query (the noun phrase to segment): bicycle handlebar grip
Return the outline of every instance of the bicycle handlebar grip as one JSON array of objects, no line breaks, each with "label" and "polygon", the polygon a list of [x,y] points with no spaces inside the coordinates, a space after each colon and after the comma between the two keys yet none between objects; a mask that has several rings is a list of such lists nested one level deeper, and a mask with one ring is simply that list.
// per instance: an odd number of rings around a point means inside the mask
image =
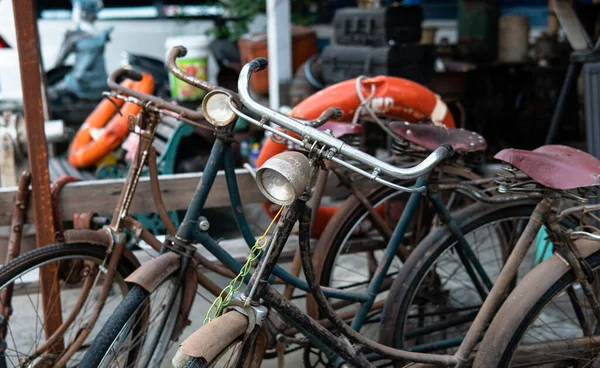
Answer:
[{"label": "bicycle handlebar grip", "polygon": [[343,115],[343,111],[339,108],[334,106],[334,107],[330,108],[334,111],[332,117],[330,117],[334,120],[339,120]]},{"label": "bicycle handlebar grip", "polygon": [[439,147],[441,148],[445,148],[446,152],[443,153],[444,158],[449,158],[454,155],[454,150],[452,146],[449,144],[443,144]]},{"label": "bicycle handlebar grip", "polygon": [[254,72],[259,72],[267,68],[268,64],[268,63],[267,59],[263,58],[256,58],[250,62],[250,69]]},{"label": "bicycle handlebar grip", "polygon": [[129,69],[125,69],[125,70],[122,75],[127,78],[137,82],[141,81],[143,78],[142,74],[140,72],[133,70]]},{"label": "bicycle handlebar grip", "polygon": [[173,48],[178,50],[176,57],[185,57],[187,54],[187,48],[181,45],[177,46],[176,46]]}]

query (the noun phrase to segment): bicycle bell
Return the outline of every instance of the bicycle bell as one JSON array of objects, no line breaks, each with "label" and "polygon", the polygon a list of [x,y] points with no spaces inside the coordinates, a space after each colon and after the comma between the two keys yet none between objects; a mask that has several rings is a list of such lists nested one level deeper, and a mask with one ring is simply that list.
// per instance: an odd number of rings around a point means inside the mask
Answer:
[{"label": "bicycle bell", "polygon": [[283,206],[292,204],[303,192],[308,183],[310,172],[310,164],[308,158],[300,152],[288,151],[274,156],[265,162],[258,170],[256,174],[256,181],[259,189],[267,199],[275,203]]}]

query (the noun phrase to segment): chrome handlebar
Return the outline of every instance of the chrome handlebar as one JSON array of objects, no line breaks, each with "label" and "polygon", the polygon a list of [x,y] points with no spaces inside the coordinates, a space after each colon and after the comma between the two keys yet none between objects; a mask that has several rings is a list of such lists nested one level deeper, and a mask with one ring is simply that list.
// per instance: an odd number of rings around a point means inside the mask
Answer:
[{"label": "chrome handlebar", "polygon": [[573,231],[569,233],[569,237],[574,240],[579,239],[584,239],[596,241],[600,241],[600,235],[580,230],[581,231]]},{"label": "chrome handlebar", "polygon": [[[204,120],[202,112],[189,109],[166,101],[158,97],[131,89],[121,85],[116,81],[123,77],[128,78],[134,81],[142,81],[142,74],[136,71],[127,69],[120,68],[113,72],[109,77],[107,82],[110,89],[114,91],[118,94],[128,96],[137,99],[143,103],[147,102],[151,102],[157,107],[177,113],[179,116],[196,121]],[[129,102],[134,102],[133,100]]]},{"label": "chrome handlebar", "polygon": [[[266,120],[274,123],[298,135],[304,139],[309,139],[315,142],[307,142],[311,147],[316,143],[322,145],[321,152],[325,148],[327,158],[384,184],[390,183],[378,177],[381,173],[400,179],[414,179],[427,173],[443,160],[453,155],[453,148],[449,145],[443,145],[435,150],[419,164],[410,168],[398,168],[350,146],[326,132],[321,131],[301,121],[274,111],[255,102],[251,97],[249,87],[249,81],[252,74],[265,69],[267,65],[267,60],[263,58],[258,58],[246,64],[241,70],[238,81],[238,91],[240,100],[246,108]],[[337,154],[356,161],[375,170],[370,174],[360,169],[349,166],[350,164],[336,157]],[[261,126],[266,127],[262,122]]]}]

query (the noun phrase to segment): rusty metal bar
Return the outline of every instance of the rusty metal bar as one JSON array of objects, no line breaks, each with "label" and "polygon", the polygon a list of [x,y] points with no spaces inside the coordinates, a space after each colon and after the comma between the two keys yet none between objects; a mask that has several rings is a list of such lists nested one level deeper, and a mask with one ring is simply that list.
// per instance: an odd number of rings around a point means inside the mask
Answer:
[{"label": "rusty metal bar", "polygon": [[[13,9],[16,31],[22,86],[23,104],[26,126],[26,132],[29,151],[29,165],[32,178],[32,195],[34,210],[34,218],[36,229],[36,242],[38,248],[54,242],[55,230],[53,220],[48,161],[47,144],[44,129],[44,112],[42,96],[41,58],[39,47],[36,14],[34,7],[33,0],[13,0]],[[40,274],[40,280],[42,291],[42,302],[44,313],[44,328],[47,339],[62,325],[62,319],[60,297],[57,275],[57,265],[41,267]],[[63,349],[63,342],[59,341],[53,346],[54,350],[59,351]]]},{"label": "rusty metal bar", "polygon": [[176,234],[177,230],[174,224],[170,218],[160,192],[160,184],[158,178],[157,157],[155,148],[151,145],[148,149],[148,157],[147,162],[152,192],[153,197],[157,212],[167,231],[167,233],[174,236]]},{"label": "rusty metal bar", "polygon": [[[28,199],[29,199],[29,188],[31,177],[28,171],[24,171],[21,175],[18,192],[15,201],[11,226],[11,230],[6,257],[4,264],[6,265],[20,255],[21,242]],[[6,336],[6,326],[13,310],[12,305],[12,300],[14,285],[12,282],[4,290],[0,291],[0,304],[2,308],[0,311],[5,320],[4,324],[0,329],[0,338],[4,339]]]},{"label": "rusty metal bar", "polygon": [[468,331],[455,356],[459,363],[458,367],[465,367],[471,354],[479,341],[481,335],[490,322],[498,308],[502,304],[504,295],[512,280],[514,279],[519,267],[537,234],[542,225],[545,223],[551,213],[551,207],[554,199],[549,198],[544,198],[536,207],[519,239],[513,249],[508,259],[497,278],[496,282],[490,292],[487,296],[479,312]]}]

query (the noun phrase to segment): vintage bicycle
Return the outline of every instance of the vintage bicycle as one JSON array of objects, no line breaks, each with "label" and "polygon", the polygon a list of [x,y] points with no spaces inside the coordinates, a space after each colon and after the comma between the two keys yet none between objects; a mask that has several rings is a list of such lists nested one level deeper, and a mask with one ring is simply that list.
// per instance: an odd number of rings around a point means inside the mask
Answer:
[{"label": "vintage bicycle", "polygon": [[[174,366],[199,367],[212,365],[219,359],[231,360],[231,354],[223,354],[229,349],[238,348],[239,356],[233,358],[237,363],[260,362],[260,351],[254,344],[267,308],[272,308],[299,325],[298,329],[306,333],[308,339],[320,341],[322,349],[338,355],[339,360],[358,366],[372,366],[362,352],[371,352],[377,356],[404,362],[411,361],[450,366],[466,366],[470,363],[478,341],[497,308],[503,306],[485,336],[475,362],[475,366],[506,366],[510,363],[517,365],[527,362],[534,365],[560,362],[588,365],[595,361],[599,347],[593,335],[600,310],[592,285],[594,269],[599,265],[600,237],[592,232],[581,230],[565,232],[560,228],[559,221],[567,215],[579,212],[588,213],[599,206],[578,206],[557,214],[551,208],[561,198],[585,201],[585,197],[575,195],[571,191],[578,190],[589,196],[588,187],[600,185],[598,178],[600,161],[578,150],[561,146],[545,146],[532,152],[517,150],[505,150],[496,156],[532,178],[528,181],[507,180],[501,183],[501,191],[523,194],[541,199],[484,302],[456,355],[425,354],[392,349],[363,337],[342,320],[328,302],[314,275],[306,234],[300,242],[304,272],[312,292],[326,316],[342,336],[338,337],[324,329],[280,296],[267,282],[283,245],[279,241],[296,221],[300,220],[300,227],[308,231],[310,222],[305,205],[310,186],[300,194],[290,206],[270,244],[265,257],[261,260],[245,293],[234,296],[230,311],[199,330],[184,342],[174,360]],[[517,346],[523,339],[524,332],[535,327],[535,319],[552,298],[566,294],[559,292],[566,290],[575,311],[576,323],[582,330],[582,338],[576,339],[572,337]],[[530,273],[511,294],[506,303],[502,303],[505,293],[512,283],[528,249],[544,223],[547,223],[556,249],[552,257]],[[293,120],[268,110],[252,101],[248,93],[241,92],[241,98],[246,108],[295,132],[303,131],[304,141],[297,144],[311,145],[310,137],[319,142],[318,136]],[[304,164],[304,177],[311,177],[320,166],[319,157],[333,158],[324,148],[317,151]],[[251,72],[262,68],[259,61],[244,67],[238,90],[243,91]],[[576,283],[581,289],[578,296],[571,287]],[[583,238],[594,240],[574,243],[573,239]],[[282,190],[279,185],[271,183],[271,190]],[[418,260],[418,255],[413,252],[412,258]],[[241,115],[233,105],[232,110]]]},{"label": "vintage bicycle", "polygon": [[[110,363],[111,359],[116,358],[118,361],[122,359],[127,362],[137,362],[137,359],[131,359],[133,353],[135,357],[141,348],[137,343],[129,344],[127,342],[138,341],[138,337],[134,337],[139,333],[138,329],[145,329],[144,322],[140,323],[139,317],[149,312],[139,313],[145,309],[141,308],[145,302],[147,295],[147,290],[143,290],[142,288],[137,288],[137,292],[130,292],[131,299],[128,295],[130,303],[124,302],[115,313],[105,327],[107,335],[103,335],[102,342],[97,342],[101,340],[97,340],[89,351],[84,364],[98,364],[99,362]],[[284,119],[291,119],[275,113],[252,104],[250,109],[249,105],[252,103],[249,99],[244,100],[244,93],[242,93],[242,98],[248,109],[255,111],[260,111],[260,114],[271,117],[275,121],[281,124],[286,128],[302,136],[303,132],[306,141],[301,141],[280,132],[274,131],[274,134],[280,134],[300,145],[312,147],[315,141],[311,142],[308,140],[314,136],[312,134],[318,135],[320,139],[326,140],[330,143],[337,143],[332,137],[325,134],[325,136],[319,135],[324,133],[314,133],[311,127],[308,127],[297,121],[292,119],[287,121]],[[323,331],[322,327],[315,327],[315,323],[311,322],[309,324],[309,319],[301,313],[297,317],[296,315],[290,316],[288,312],[283,314],[285,319],[290,319],[298,325],[295,327],[302,331],[307,327],[301,323],[307,323],[309,327],[309,332],[313,332],[313,334],[309,334],[309,338],[314,335],[315,331],[319,331],[318,334],[326,334],[324,335],[316,335],[325,340],[325,345],[322,344],[318,346],[323,349],[322,350],[331,352],[331,346],[334,346],[334,351],[342,356],[342,359],[352,362],[352,361],[348,355],[348,351],[343,352],[335,351],[335,349],[340,348],[340,341],[332,340],[332,336]],[[278,232],[277,234],[282,234],[279,238],[276,234],[275,240],[271,242],[269,249],[276,249],[280,248],[289,234],[289,231],[295,222],[290,220],[299,214],[294,211],[288,210],[290,218],[285,217],[280,224],[283,223],[287,224],[285,228],[282,229],[283,225],[279,225]],[[266,119],[259,121],[255,120],[241,112],[238,107],[231,107],[235,113],[227,118],[229,124],[235,119],[235,115],[241,116],[250,121],[269,130],[269,128],[265,126]],[[213,101],[213,106],[225,106],[232,97],[232,96],[226,93],[219,92],[210,97],[214,98],[217,97],[217,100]],[[288,302],[283,302],[275,296],[271,296],[270,303],[275,301],[275,306],[285,307],[287,311],[299,311]],[[403,358],[410,357],[419,357],[428,361],[425,354],[411,353],[404,353],[408,355],[403,355]],[[261,263],[258,267],[264,271],[263,267],[266,263],[264,260],[269,259],[272,263],[276,256],[271,254],[271,257],[267,256]],[[395,236],[401,238],[402,227],[407,225],[405,221],[404,225],[396,227]],[[414,192],[411,196],[411,201],[414,203],[418,203],[420,194]],[[380,345],[376,345],[380,353],[384,351],[389,354],[391,350]],[[161,278],[156,279],[152,282],[156,284],[166,279],[169,275],[166,275]],[[349,164],[334,156],[325,156],[337,161],[345,162],[347,168]],[[168,255],[172,252],[166,254],[171,258],[179,260],[182,256],[181,255]],[[464,145],[461,146],[460,142],[454,142],[458,150],[465,149]],[[351,166],[350,168],[364,174],[370,175],[361,169]],[[245,70],[244,78],[249,78],[250,72],[248,66]],[[395,187],[395,184],[390,183],[379,177],[374,178],[380,180],[387,185],[390,184]],[[261,283],[261,290],[269,290],[273,293],[269,286],[263,285]],[[438,362],[447,362],[451,361],[451,358],[443,357]],[[240,87],[247,87],[242,78],[240,82]],[[392,256],[387,258],[390,262],[395,252],[391,251],[392,252],[387,254]],[[381,274],[380,276],[375,278],[376,282],[382,282]],[[191,77],[187,78],[193,83],[197,83]],[[362,159],[367,161],[367,157],[358,155]],[[311,285],[311,290],[316,296],[314,287]],[[276,268],[275,264],[270,264],[271,269]],[[302,228],[306,231],[306,220]],[[258,344],[264,346],[264,336],[262,337],[263,343]],[[324,149],[320,149],[322,155],[325,151]],[[306,271],[308,266],[303,262]],[[224,341],[220,337],[215,340]],[[294,124],[299,124],[301,128],[300,129]],[[473,271],[478,272],[474,270],[478,267],[472,267]],[[147,266],[148,270],[152,268],[152,266]],[[331,289],[328,289],[329,293],[331,297]],[[262,354],[257,355],[262,359]],[[335,146],[343,148],[343,145]],[[477,262],[473,262],[473,265],[477,265]],[[311,280],[307,277],[309,284]],[[245,89],[240,88],[240,92]],[[423,184],[424,179],[420,179]],[[270,275],[270,270],[266,273]],[[268,281],[269,277],[263,281]],[[353,363],[358,363],[355,359]],[[299,232],[302,236],[303,231]],[[306,201],[306,195],[303,200]],[[238,338],[239,336],[234,336],[234,338]],[[167,256],[163,256],[166,260]],[[172,270],[173,274],[176,270]],[[454,136],[455,140],[458,137]],[[302,258],[307,258],[306,255]],[[363,303],[363,308],[366,303]],[[246,91],[246,98],[248,95]],[[305,240],[306,242],[306,236],[304,236]],[[366,308],[368,312],[369,307]],[[262,315],[264,317],[264,310]],[[318,287],[317,283],[314,284]],[[334,323],[331,319],[330,322]],[[339,328],[335,323],[334,325]],[[432,359],[435,361],[435,357]],[[286,231],[288,232],[286,236]],[[388,247],[389,249],[393,247]],[[314,283],[314,278],[312,280]],[[371,301],[371,306],[373,302]]]},{"label": "vintage bicycle", "polygon": [[[54,265],[59,270],[66,270],[55,282],[60,285],[61,292],[81,288],[76,305],[71,309],[67,306],[68,317],[61,323],[56,323],[54,332],[42,337],[37,328],[47,327],[44,323],[50,314],[45,308],[37,318],[40,322],[36,329],[33,341],[25,340],[28,347],[22,351],[12,335],[6,333],[5,337],[14,358],[13,364],[18,365],[33,361],[43,361],[58,365],[76,364],[81,356],[89,347],[89,342],[97,334],[103,319],[98,317],[102,312],[110,294],[111,302],[117,303],[120,296],[127,292],[126,277],[137,266],[137,262],[127,249],[119,250],[125,255],[120,258],[114,250],[121,248],[111,235],[110,228],[98,232],[66,231],[64,243],[34,251],[16,260],[0,271],[2,290],[7,290],[14,280],[22,281],[42,267]],[[146,292],[153,291],[149,303],[144,296],[140,300],[145,306],[154,305],[154,314],[149,314],[150,319],[159,329],[145,329],[139,333],[153,337],[143,341],[153,348],[143,350],[153,354],[140,354],[139,364],[154,364],[160,361],[167,347],[183,328],[194,296],[196,281],[217,296],[222,290],[200,273],[192,272],[193,267],[185,272],[185,282],[175,278],[161,284],[148,284],[135,279],[142,275],[151,281],[156,275],[152,273],[132,275],[127,281],[138,282]],[[138,147],[135,163],[131,168],[115,217],[123,219],[118,224],[149,243],[156,250],[161,249],[161,244],[132,219],[126,216],[140,171],[145,159],[152,156],[151,142],[153,129],[159,129],[157,118],[160,114],[168,114],[192,123],[202,115],[145,95],[135,95],[115,83],[119,75],[136,76],[128,72],[120,71],[111,76],[111,87],[119,91],[112,98],[121,98],[142,105],[144,112],[131,122],[131,128],[137,131],[145,143]],[[216,175],[220,160],[217,155],[222,154],[233,204],[239,204],[233,208],[241,208],[232,161],[228,161],[226,146],[232,142],[225,135],[220,137],[222,145],[213,148],[215,167],[212,172],[205,173],[200,191],[202,196],[206,196],[212,183],[209,177]],[[231,275],[242,267],[203,230],[201,244],[205,245],[226,267],[213,264],[194,252],[192,257],[194,265],[198,264],[224,275]],[[179,259],[170,255],[146,267],[164,271],[166,276],[171,276],[182,269]],[[355,304],[359,293],[348,288],[330,289],[327,294]],[[168,218],[160,199],[160,190],[155,180],[152,193],[162,218]],[[248,232],[244,234],[247,243],[254,245],[254,236],[250,233],[243,214],[239,211],[236,218]],[[183,78],[187,78],[175,65],[174,60],[184,49],[175,49],[171,54],[170,69]],[[280,280],[292,280],[291,284],[305,290],[309,287],[304,282],[281,272]],[[385,272],[381,274],[383,290],[391,284],[390,274]],[[87,256],[91,253],[93,262],[62,262]],[[321,118],[307,124],[314,125],[331,117],[332,110],[325,112]],[[5,331],[10,331],[11,321],[15,321],[17,316],[7,314]],[[35,315],[39,314],[39,304],[45,304],[30,299]],[[294,336],[294,330],[288,328],[275,336]],[[90,301],[94,288],[101,289],[98,300]],[[379,300],[368,310],[381,309],[382,304]],[[130,261],[128,268],[120,266],[123,258]],[[396,237],[396,253],[402,244]],[[191,79],[205,89],[211,87]],[[148,160],[152,179],[152,160]],[[116,271],[110,271],[114,264],[118,265]],[[200,227],[201,222],[199,217],[195,224]],[[27,290],[24,294],[28,296],[34,294]],[[392,186],[397,193],[398,183]],[[57,343],[64,339],[64,347]],[[28,282],[18,282],[22,286]],[[39,289],[34,292],[40,296]],[[56,304],[50,303],[56,310]]]},{"label": "vintage bicycle", "polygon": [[[169,226],[169,218],[161,199],[159,185],[156,177],[155,154],[151,144],[154,132],[160,128],[160,114],[169,115],[195,125],[204,117],[201,113],[173,105],[153,96],[135,93],[116,83],[123,76],[139,79],[136,73],[121,70],[111,75],[109,82],[112,88],[118,92],[108,97],[141,105],[143,112],[129,120],[129,128],[140,136],[140,143],[110,224],[99,231],[83,230],[67,230],[57,244],[34,250],[15,259],[0,270],[3,322],[2,338],[7,345],[3,357],[7,365],[44,364],[63,366],[77,363],[99,330],[109,312],[127,292],[129,276],[140,264],[129,249],[124,247],[125,231],[146,242],[156,251],[160,251],[162,244],[132,218],[127,215],[144,163],[148,163],[152,187],[152,195],[161,219]],[[215,294],[221,292],[220,288],[200,273],[195,273],[191,267],[185,275],[187,286],[179,290],[174,285],[184,284],[178,281],[164,287],[161,301],[180,312],[169,319],[165,311],[152,316],[152,320],[164,321],[174,336],[184,327],[197,282]],[[213,149],[212,166],[204,174],[195,211],[200,211],[220,166],[224,161],[233,208],[241,208],[230,149],[231,140],[222,135]],[[212,251],[225,267],[211,263],[197,253],[193,254],[194,266],[199,265],[229,277],[241,267],[234,257],[223,250],[213,238],[203,231],[200,242]],[[153,357],[148,357],[148,362],[160,361],[171,337],[168,333],[156,341],[159,347],[153,350]],[[242,212],[236,211],[240,229],[249,245],[254,245],[254,238]],[[280,280],[289,281],[296,288],[309,290],[305,282],[279,270]],[[336,110],[329,109],[319,118],[307,124],[319,125],[333,116]],[[28,321],[35,321],[30,328],[15,335],[12,326]],[[331,296],[340,295],[346,299],[357,300],[352,292],[331,291]],[[53,277],[47,280],[38,280],[41,268],[51,270]],[[91,217],[86,222],[102,224],[104,219]],[[187,226],[192,228],[199,222],[198,218]],[[205,83],[204,88],[210,89],[215,87]],[[76,299],[74,304],[61,302]],[[19,254],[19,249],[13,249],[12,254]],[[174,234],[174,226],[166,227]],[[12,308],[17,302],[20,308]]]}]

